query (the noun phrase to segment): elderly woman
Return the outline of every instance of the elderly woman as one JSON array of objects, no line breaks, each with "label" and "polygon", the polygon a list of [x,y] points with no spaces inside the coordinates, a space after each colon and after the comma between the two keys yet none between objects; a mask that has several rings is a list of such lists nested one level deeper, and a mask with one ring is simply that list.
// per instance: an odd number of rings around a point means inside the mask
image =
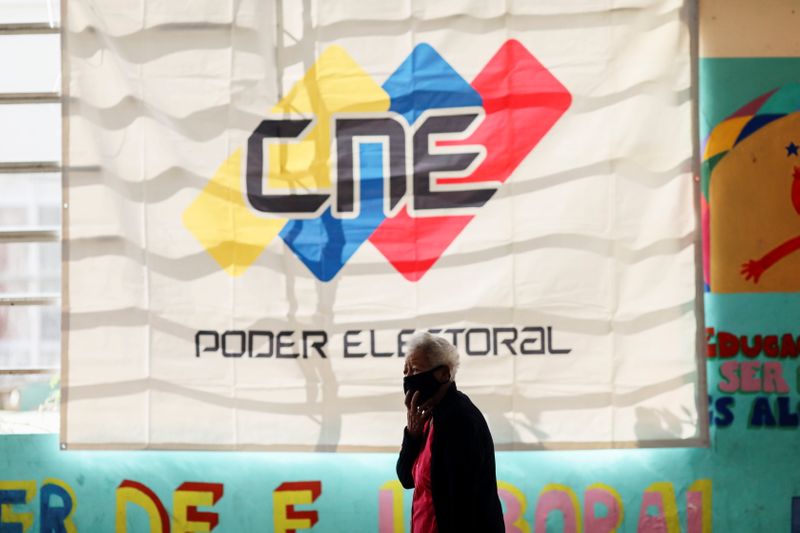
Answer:
[{"label": "elderly woman", "polygon": [[407,408],[407,424],[396,469],[399,478],[404,488],[414,488],[411,533],[463,533],[467,532],[486,533],[505,531],[502,512],[497,490],[493,441],[484,417],[467,396],[457,390],[454,380],[458,365],[458,354],[454,346],[444,339],[424,332],[411,338],[404,371],[405,404]]}]

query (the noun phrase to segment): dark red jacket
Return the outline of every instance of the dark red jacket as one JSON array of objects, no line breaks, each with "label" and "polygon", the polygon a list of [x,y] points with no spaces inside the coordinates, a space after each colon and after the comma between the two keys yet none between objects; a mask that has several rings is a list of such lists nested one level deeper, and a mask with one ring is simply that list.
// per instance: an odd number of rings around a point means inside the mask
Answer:
[{"label": "dark red jacket", "polygon": [[[492,533],[505,531],[502,511],[497,488],[493,440],[483,415],[467,396],[460,392],[453,383],[440,402],[433,408],[433,422],[435,430],[431,447],[431,473],[432,495],[438,530],[441,533]],[[398,477],[405,488],[414,488],[412,466],[425,441],[425,437],[413,438],[406,428],[396,468]]]}]

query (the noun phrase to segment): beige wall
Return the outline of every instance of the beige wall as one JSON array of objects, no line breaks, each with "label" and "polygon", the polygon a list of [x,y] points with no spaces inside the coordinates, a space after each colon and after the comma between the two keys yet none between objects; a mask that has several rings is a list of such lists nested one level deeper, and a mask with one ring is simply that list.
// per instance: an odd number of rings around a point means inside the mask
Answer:
[{"label": "beige wall", "polygon": [[700,38],[700,57],[800,57],[800,0],[699,0]]}]

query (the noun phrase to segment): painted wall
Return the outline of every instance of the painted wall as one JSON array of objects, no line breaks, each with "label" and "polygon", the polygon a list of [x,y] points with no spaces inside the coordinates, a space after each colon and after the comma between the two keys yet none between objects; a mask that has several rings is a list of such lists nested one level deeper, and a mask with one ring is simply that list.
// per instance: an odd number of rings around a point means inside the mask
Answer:
[{"label": "painted wall", "polygon": [[[389,455],[228,453],[176,453],[58,452],[55,437],[10,437],[0,441],[1,467],[5,481],[0,486],[4,525],[33,523],[33,531],[71,531],[70,524],[78,531],[209,531],[209,525],[217,524],[215,531],[247,532],[301,530],[312,526],[315,532],[377,531],[391,533],[405,531],[410,518],[410,491],[402,491],[394,478],[394,457]],[[636,450],[632,451],[511,453],[499,453],[500,494],[505,508],[508,531],[569,531],[608,532],[621,523],[620,531],[667,532],[687,531],[699,533],[711,531],[712,500],[716,483],[733,487],[743,474],[738,467],[715,469],[712,450]],[[788,507],[766,501],[766,514],[788,520]],[[753,495],[746,491],[734,491],[733,503],[746,506]],[[716,516],[722,531],[730,519]]]},{"label": "painted wall", "polygon": [[[789,0],[774,0],[767,4],[737,0],[706,0],[701,4],[700,121],[704,223],[707,247],[706,265],[709,397],[712,445],[707,449],[614,450],[585,452],[511,452],[498,454],[498,476],[509,531],[608,533],[612,531],[661,533],[754,532],[800,532],[800,402],[800,240],[800,170],[800,114],[800,90],[793,85],[800,79],[799,11]],[[0,437],[0,532],[213,531],[244,532],[306,530],[323,532],[406,531],[409,520],[410,492],[401,490],[394,477],[394,455],[331,454],[59,452],[56,436]],[[669,417],[655,416],[651,423],[669,426]]]}]

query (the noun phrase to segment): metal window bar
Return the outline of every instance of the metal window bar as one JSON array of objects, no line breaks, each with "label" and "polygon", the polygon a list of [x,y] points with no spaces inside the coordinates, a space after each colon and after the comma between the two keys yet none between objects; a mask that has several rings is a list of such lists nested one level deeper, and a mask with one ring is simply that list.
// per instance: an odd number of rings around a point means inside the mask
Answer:
[{"label": "metal window bar", "polygon": [[[61,238],[60,227],[44,227],[22,228],[0,228],[0,243],[43,242],[58,242]],[[58,161],[30,161],[28,162],[0,162],[0,174],[37,173],[61,173],[62,167]],[[0,307],[13,306],[39,306],[58,305],[60,301],[60,294],[0,294]],[[32,92],[30,93],[0,93],[0,105],[62,103],[62,98],[58,92]],[[48,23],[10,23],[0,25],[0,36],[11,35],[60,34],[61,27]],[[59,372],[59,368],[0,368],[0,375],[53,375]]]},{"label": "metal window bar", "polygon": [[36,227],[30,228],[0,227],[0,244],[9,243],[25,243],[48,242],[58,242],[60,239],[60,229],[57,227]]},{"label": "metal window bar", "polygon": [[[43,226],[33,227],[0,227],[0,244],[13,243],[58,242],[60,238],[60,228]],[[26,294],[22,295],[10,294],[0,294],[0,307],[39,306],[57,305],[60,301],[60,294]],[[0,173],[45,172],[58,172],[62,169],[57,162],[28,162],[0,163]],[[57,369],[30,368],[14,367],[10,368],[0,368],[0,375],[28,375],[51,374],[57,373]]]},{"label": "metal window bar", "polygon": [[41,93],[29,92],[24,93],[0,93],[0,105],[38,104],[55,103],[61,103],[61,97],[59,93],[55,92],[45,92]]},{"label": "metal window bar", "polygon": [[38,22],[36,23],[12,23],[0,24],[0,35],[19,35],[42,34],[57,34],[61,32],[61,28],[47,23]]},{"label": "metal window bar", "polygon": [[[0,24],[0,36],[5,35],[60,34],[62,28],[46,23],[40,23],[14,23]],[[0,105],[5,104],[57,103],[61,103],[61,95],[56,92],[45,92],[41,93],[0,93]]]},{"label": "metal window bar", "polygon": [[[26,92],[24,93],[0,93],[0,105],[32,104],[62,103],[60,92]],[[48,161],[34,161],[32,162],[0,162],[0,174],[11,173],[28,173],[61,172],[62,168],[58,162]],[[61,33],[61,28],[47,23],[12,23],[8,24],[0,24],[0,36],[6,35],[55,34]],[[3,242],[1,236],[0,242]]]},{"label": "metal window bar", "polygon": [[[46,227],[20,228],[0,228],[0,244],[7,243],[59,242],[60,238],[60,229],[56,227]],[[55,173],[63,171],[59,162],[49,161],[32,161],[30,162],[0,162],[0,174],[23,173]],[[61,95],[56,92],[0,93],[0,105],[21,104],[62,103]],[[59,34],[62,28],[46,23],[12,23],[10,24],[0,24],[0,35],[41,34]],[[59,301],[58,295],[28,295],[20,296],[0,295],[0,306],[13,305],[51,305]]]},{"label": "metal window bar", "polygon": [[[33,306],[41,306],[56,305],[60,303],[60,294],[26,294],[20,295],[4,294],[0,294],[0,307]],[[5,375],[27,375],[58,374],[59,368],[39,368],[33,367],[29,368],[19,367],[13,367],[11,368],[0,368],[0,376]]]},{"label": "metal window bar", "polygon": [[4,369],[0,368],[0,375],[22,375],[59,374],[59,368],[14,368]]},{"label": "metal window bar", "polygon": [[62,167],[58,162],[52,161],[33,161],[31,162],[0,162],[0,174],[23,173],[57,173],[62,171]]},{"label": "metal window bar", "polygon": [[0,294],[0,307],[9,306],[42,306],[55,305],[60,302],[60,295],[56,293],[44,294]]}]

